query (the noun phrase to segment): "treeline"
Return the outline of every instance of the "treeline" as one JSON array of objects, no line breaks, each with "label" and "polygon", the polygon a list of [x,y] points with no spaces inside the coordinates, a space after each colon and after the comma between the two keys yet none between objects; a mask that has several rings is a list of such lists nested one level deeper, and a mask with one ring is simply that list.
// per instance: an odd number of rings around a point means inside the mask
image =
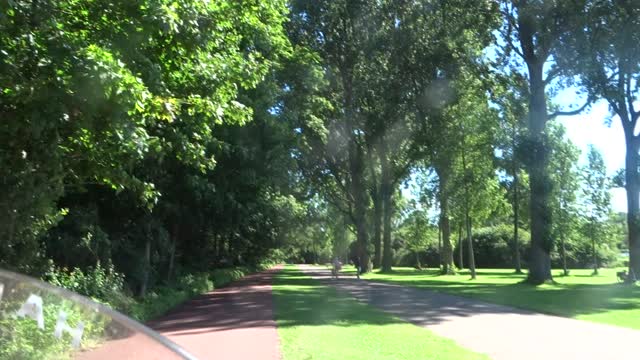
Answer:
[{"label": "treeline", "polygon": [[[62,273],[77,268],[93,275],[95,268],[124,274],[124,281],[133,294],[144,296],[151,287],[174,281],[175,276],[222,267],[255,265],[280,258],[273,250],[285,245],[289,232],[305,212],[294,196],[305,195],[298,183],[290,150],[295,144],[294,134],[272,111],[281,87],[273,73],[293,52],[284,30],[287,13],[285,1],[0,1],[0,215],[0,267],[54,279],[67,278]],[[110,275],[117,285],[119,275]]]},{"label": "treeline", "polygon": [[625,219],[612,217],[608,198],[610,183],[597,152],[590,153],[588,171],[577,168],[578,153],[552,119],[584,108],[561,109],[548,99],[560,88],[571,85],[582,91],[586,106],[598,100],[607,101],[624,126],[628,148],[627,171],[616,179],[629,190],[628,239],[631,271],[640,272],[640,224],[638,218],[638,136],[633,133],[640,112],[636,108],[640,42],[630,26],[640,20],[638,4],[603,1],[381,1],[253,0],[231,1],[149,1],[19,0],[0,3],[0,267],[61,280],[74,268],[86,274],[98,269],[112,269],[132,294],[143,296],[153,287],[174,283],[185,274],[278,261],[318,261],[336,255],[357,260],[367,271],[376,266],[389,271],[404,251],[415,255],[434,248],[444,274],[457,271],[461,247],[466,268],[489,263],[481,254],[500,242],[479,236],[492,227],[511,228],[507,247],[513,268],[529,267],[529,280],[535,284],[550,279],[552,261],[577,265],[578,252],[591,254],[594,267],[610,262],[604,250],[618,251]]},{"label": "treeline", "polygon": [[[551,265],[611,266],[622,249],[630,248],[629,272],[640,272],[640,241],[638,235],[637,145],[632,130],[638,120],[636,80],[639,69],[637,35],[625,25],[639,21],[640,6],[626,2],[594,1],[562,2],[542,1],[410,1],[354,2],[292,1],[288,36],[296,50],[280,114],[297,124],[302,172],[329,207],[327,219],[334,219],[333,211],[342,215],[343,221],[328,224],[347,224],[354,240],[348,257],[368,271],[372,268],[391,270],[398,247],[416,253],[425,248],[429,236],[437,244],[438,264],[445,274],[456,272],[460,247],[466,264],[475,278],[474,229],[510,224],[513,230],[509,244],[510,262],[517,272],[528,266],[528,280],[535,285],[551,279]],[[590,149],[587,169],[577,167],[578,153],[554,118],[578,114],[596,101],[606,101],[624,125],[628,147],[626,171],[616,184],[627,188],[629,210],[626,222],[610,212],[610,184],[601,155]],[[561,88],[577,89],[576,104],[559,106],[550,100]],[[408,200],[400,192],[403,184],[412,186],[417,183],[419,188],[411,198],[413,210],[407,210],[402,202]],[[344,234],[339,235],[331,246],[343,249]],[[424,225],[411,224],[412,218],[423,219]],[[530,242],[522,243],[523,232],[530,235]]]},{"label": "treeline", "polygon": [[[550,205],[554,216],[553,235],[556,240],[555,250],[551,255],[552,267],[567,270],[571,268],[592,268],[597,272],[598,267],[627,266],[621,254],[627,249],[626,213],[614,213],[611,207],[610,195],[615,179],[608,177],[601,154],[593,147],[589,148],[584,166],[578,166],[580,150],[566,138],[563,127],[558,124],[549,124],[549,139],[553,149],[550,161],[555,184],[553,200]],[[507,170],[502,166],[510,164],[504,152],[499,151],[493,160],[498,184],[493,197],[483,200],[484,207],[471,212],[476,230],[471,233],[475,264],[470,263],[468,240],[463,216],[453,212],[452,221],[454,249],[454,263],[458,269],[475,265],[484,268],[514,268],[517,272],[527,267],[530,257],[530,227],[527,214],[528,203],[527,190],[515,181],[513,176],[507,176]],[[437,188],[437,183],[423,170],[422,176],[413,179],[411,201],[399,199],[400,216],[395,226],[396,230],[392,248],[401,256],[394,258],[398,264],[415,266],[416,261],[410,256],[414,254],[430,265],[439,264],[440,249],[437,222],[437,211],[429,206],[433,201],[428,198]],[[518,175],[519,182],[527,183],[529,178],[523,173]],[[453,208],[464,207],[464,197],[462,203],[452,200]],[[515,219],[516,209],[519,217]],[[492,214],[483,216],[488,211]]]}]

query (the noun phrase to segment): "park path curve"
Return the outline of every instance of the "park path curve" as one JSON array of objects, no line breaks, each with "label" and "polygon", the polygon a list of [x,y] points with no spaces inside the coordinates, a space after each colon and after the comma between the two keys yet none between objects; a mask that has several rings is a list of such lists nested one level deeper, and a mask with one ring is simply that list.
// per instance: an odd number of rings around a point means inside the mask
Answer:
[{"label": "park path curve", "polygon": [[[273,310],[272,285],[273,276],[282,267],[278,266],[266,271],[249,275],[224,287],[196,297],[183,303],[163,316],[148,323],[147,326],[171,340],[193,356],[200,360],[217,359],[258,359],[273,360],[280,359],[279,342]],[[126,338],[110,341],[96,349],[79,354],[75,359],[84,360],[126,359],[147,360],[174,360],[176,356],[141,334],[134,334]]]},{"label": "park path curve", "polygon": [[[476,352],[486,354],[493,360],[528,360],[555,359],[566,360],[570,359],[591,360],[636,360],[640,358],[640,331],[614,326],[543,314],[422,289],[413,288],[387,283],[359,280],[352,276],[343,276],[338,280],[331,280],[329,269],[302,265],[298,268],[308,275],[351,295],[361,302],[367,303],[397,317],[428,329],[439,335],[452,339],[460,345]],[[407,347],[411,340],[407,338]]]}]

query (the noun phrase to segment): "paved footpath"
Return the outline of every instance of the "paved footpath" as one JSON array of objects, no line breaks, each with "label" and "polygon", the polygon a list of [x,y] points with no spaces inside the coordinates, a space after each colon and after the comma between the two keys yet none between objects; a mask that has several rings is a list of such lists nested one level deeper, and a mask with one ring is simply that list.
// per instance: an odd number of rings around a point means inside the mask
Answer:
[{"label": "paved footpath", "polygon": [[[225,287],[199,296],[180,305],[161,318],[151,321],[147,325],[185,349],[190,354],[201,360],[214,359],[258,359],[273,360],[280,359],[279,342],[273,310],[272,287],[272,277],[280,269],[277,267],[267,271],[250,275]],[[175,355],[170,354],[144,336],[134,335],[124,339],[111,341],[98,349],[81,354],[78,359],[87,360],[122,359],[163,360],[176,359]]]},{"label": "paved footpath", "polygon": [[[368,281],[347,276],[337,280],[332,280],[328,269],[301,265],[300,269],[308,275],[351,295],[357,299],[415,324],[429,329],[435,333],[454,340],[460,345],[477,352],[487,354],[494,360],[567,360],[571,359],[588,360],[640,360],[640,331],[619,327],[536,313],[505,306],[487,303],[471,299],[425,290],[384,283]],[[411,339],[407,339],[407,346],[410,346]]]},{"label": "paved footpath", "polygon": [[279,343],[273,311],[272,286],[272,277],[280,268],[274,268],[267,271],[250,275],[226,287],[200,296],[185,303],[161,318],[147,324],[152,328],[184,348],[199,359],[257,359],[274,360],[280,358]]}]

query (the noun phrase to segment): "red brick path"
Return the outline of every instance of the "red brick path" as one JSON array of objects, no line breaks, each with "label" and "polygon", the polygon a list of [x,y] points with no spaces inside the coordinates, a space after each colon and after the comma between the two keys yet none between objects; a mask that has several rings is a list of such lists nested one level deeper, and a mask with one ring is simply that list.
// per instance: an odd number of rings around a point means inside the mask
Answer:
[{"label": "red brick path", "polygon": [[[280,268],[274,268],[267,271],[250,275],[228,286],[197,297],[182,304],[164,316],[146,324],[151,328],[165,336],[199,359],[260,359],[271,360],[280,359],[279,342],[273,310],[272,287],[272,277]],[[116,359],[140,359],[144,360],[159,359],[177,359],[174,355],[168,353],[145,337],[138,335],[124,339],[111,341],[98,349],[82,354],[78,359],[89,360]]]}]

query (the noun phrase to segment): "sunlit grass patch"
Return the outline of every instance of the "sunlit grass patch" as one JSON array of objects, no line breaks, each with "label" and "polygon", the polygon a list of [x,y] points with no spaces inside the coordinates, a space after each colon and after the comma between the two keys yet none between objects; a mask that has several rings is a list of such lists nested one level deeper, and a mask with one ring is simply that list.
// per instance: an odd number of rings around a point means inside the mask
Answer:
[{"label": "sunlit grass patch", "polygon": [[616,277],[616,269],[600,269],[600,275],[592,276],[589,269],[570,270],[570,276],[561,276],[561,270],[552,271],[557,284],[547,284],[536,287],[521,283],[527,274],[515,274],[512,269],[482,269],[477,272],[478,276],[476,280],[471,280],[468,272],[464,271],[456,275],[441,276],[436,269],[418,271],[412,268],[396,268],[392,273],[384,274],[376,272],[364,275],[364,278],[379,281],[386,281],[413,287],[422,288],[475,298],[490,302],[513,306],[557,315],[632,328],[640,330],[640,286],[626,286],[618,283]]},{"label": "sunlit grass patch", "polygon": [[400,320],[383,312],[361,303],[331,287],[321,285],[319,281],[309,278],[291,267],[287,267],[275,277],[273,289],[277,322],[283,356],[284,360],[299,359],[361,359],[365,360],[380,359],[489,359],[485,356],[475,353],[461,347],[451,340],[440,337],[427,330]]}]

